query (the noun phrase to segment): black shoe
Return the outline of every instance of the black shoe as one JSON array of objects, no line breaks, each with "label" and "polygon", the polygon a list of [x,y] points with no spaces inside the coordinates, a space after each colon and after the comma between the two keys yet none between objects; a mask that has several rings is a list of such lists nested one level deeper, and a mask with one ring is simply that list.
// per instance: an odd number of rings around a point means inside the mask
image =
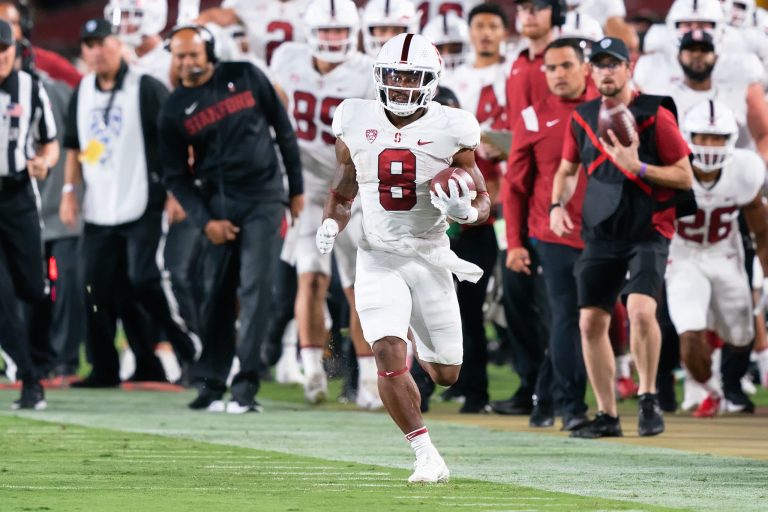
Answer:
[{"label": "black shoe", "polygon": [[674,377],[671,373],[667,376],[663,377],[657,377],[657,396],[659,403],[659,405],[662,411],[672,413],[676,411],[678,407],[675,391],[674,382]]},{"label": "black shoe", "polygon": [[14,401],[11,408],[15,410],[23,409],[42,410],[46,408],[47,404],[45,400],[44,390],[39,382],[28,383],[24,382],[22,384],[21,395],[18,400]]},{"label": "black shoe", "polygon": [[544,403],[537,403],[534,407],[529,419],[529,426],[532,428],[548,428],[554,426],[554,408]]},{"label": "black shoe", "polygon": [[665,429],[662,413],[656,394],[646,393],[639,396],[638,403],[639,414],[638,423],[638,434],[641,436],[653,436],[661,434]]},{"label": "black shoe", "polygon": [[563,414],[561,431],[573,431],[579,429],[583,427],[589,423],[589,419],[583,414],[568,414],[564,415]]},{"label": "black shoe", "polygon": [[91,375],[80,381],[76,381],[71,383],[70,387],[77,388],[91,388],[95,389],[100,388],[114,388],[120,386],[120,380],[104,379],[98,378]]},{"label": "black shoe", "polygon": [[459,410],[459,413],[464,414],[487,414],[491,412],[491,408],[486,401],[482,401],[466,400]]},{"label": "black shoe", "polygon": [[212,412],[223,412],[226,410],[226,406],[223,400],[222,401],[223,392],[214,391],[207,388],[203,388],[199,392],[198,396],[193,401],[188,404],[188,408],[195,410],[206,410]]},{"label": "black shoe", "polygon": [[263,412],[263,408],[259,402],[254,399],[246,400],[239,400],[233,399],[226,404],[226,412],[230,414],[242,414],[252,412],[258,413]]},{"label": "black shoe", "polygon": [[603,412],[598,412],[594,419],[590,421],[585,425],[580,428],[571,431],[570,437],[577,438],[593,439],[603,437],[622,437],[623,433],[621,428],[619,416],[613,417]]},{"label": "black shoe", "polygon": [[498,414],[507,415],[530,415],[533,410],[533,404],[532,397],[524,398],[516,394],[507,400],[495,401],[490,404],[493,411]]},{"label": "black shoe", "polygon": [[741,413],[754,414],[755,410],[755,405],[745,393],[740,388],[736,391],[724,391],[725,405],[725,412],[734,413]]}]

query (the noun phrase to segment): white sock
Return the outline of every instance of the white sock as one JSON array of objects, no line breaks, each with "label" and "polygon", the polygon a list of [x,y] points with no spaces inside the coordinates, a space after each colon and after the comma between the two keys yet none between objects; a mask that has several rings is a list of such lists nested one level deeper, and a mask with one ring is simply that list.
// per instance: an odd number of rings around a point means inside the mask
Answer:
[{"label": "white sock", "polygon": [[301,347],[301,357],[305,375],[313,375],[324,372],[323,363],[323,357],[324,349],[320,347]]},{"label": "white sock", "polygon": [[722,349],[718,348],[713,350],[711,357],[711,370],[713,378],[721,379],[721,371],[722,353]]},{"label": "white sock", "polygon": [[405,435],[406,440],[408,440],[417,457],[418,458],[430,451],[434,449],[428,432],[426,427],[423,427]]},{"label": "white sock", "polygon": [[764,387],[768,387],[768,348],[761,351],[754,353],[760,377],[761,385]]},{"label": "white sock", "polygon": [[615,358],[616,364],[616,372],[617,378],[632,378],[631,365],[632,358],[631,354],[626,354],[624,355],[618,356]]},{"label": "white sock", "polygon": [[358,382],[371,381],[377,381],[377,368],[374,356],[364,356],[362,357],[357,357],[358,369]]},{"label": "white sock", "polygon": [[706,389],[710,395],[713,395],[722,398],[723,395],[722,386],[719,376],[712,375],[708,381],[701,385]]}]

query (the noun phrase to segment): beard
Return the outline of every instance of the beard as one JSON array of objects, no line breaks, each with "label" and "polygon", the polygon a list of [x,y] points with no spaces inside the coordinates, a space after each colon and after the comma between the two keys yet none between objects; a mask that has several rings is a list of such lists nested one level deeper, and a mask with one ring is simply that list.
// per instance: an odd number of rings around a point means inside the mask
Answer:
[{"label": "beard", "polygon": [[704,69],[698,70],[686,65],[681,62],[681,66],[686,77],[691,80],[695,82],[702,82],[709,79],[711,76],[715,65],[714,63],[706,66]]}]

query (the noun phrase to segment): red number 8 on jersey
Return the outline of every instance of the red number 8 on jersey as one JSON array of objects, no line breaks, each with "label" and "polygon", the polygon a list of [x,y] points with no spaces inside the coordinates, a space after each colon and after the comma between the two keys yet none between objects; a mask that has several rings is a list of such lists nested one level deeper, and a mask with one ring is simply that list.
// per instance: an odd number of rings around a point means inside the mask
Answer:
[{"label": "red number 8 on jersey", "polygon": [[388,211],[409,211],[417,204],[416,189],[416,157],[409,149],[385,149],[378,156],[379,201],[383,208]]}]

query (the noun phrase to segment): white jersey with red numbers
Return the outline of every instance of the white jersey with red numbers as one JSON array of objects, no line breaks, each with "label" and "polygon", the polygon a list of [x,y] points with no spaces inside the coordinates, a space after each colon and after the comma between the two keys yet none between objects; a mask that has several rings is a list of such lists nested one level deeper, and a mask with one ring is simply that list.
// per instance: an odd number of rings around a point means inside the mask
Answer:
[{"label": "white jersey with red numbers", "polygon": [[493,130],[507,129],[506,110],[506,80],[509,75],[511,63],[505,62],[481,68],[477,68],[470,64],[465,64],[457,68],[443,79],[440,84],[450,89],[457,97],[461,108],[474,114],[482,130]]},{"label": "white jersey with red numbers", "polygon": [[404,248],[427,247],[432,241],[439,245],[447,242],[446,230],[448,226],[445,217],[431,204],[429,190],[431,180],[437,173],[450,165],[455,154],[465,148],[474,149],[479,143],[480,133],[479,126],[473,115],[463,110],[443,106],[431,101],[424,116],[398,130],[389,120],[382,105],[374,100],[346,100],[337,108],[332,130],[348,147],[356,168],[363,216],[364,238],[373,248],[396,252]]},{"label": "white jersey with red numbers", "polygon": [[[332,127],[335,109],[347,98],[374,98],[374,84],[372,78],[373,60],[364,54],[357,52],[326,75],[321,75],[315,68],[311,48],[305,44],[285,43],[276,51],[271,66],[275,80],[289,97],[289,113],[293,120],[301,152],[303,172],[308,179],[313,180],[318,179],[329,183],[335,174],[338,166],[335,154],[335,137]],[[327,192],[327,184],[323,192]]]},{"label": "white jersey with red numbers", "polygon": [[667,293],[670,316],[678,333],[714,329],[728,343],[738,346],[748,345],[753,336],[752,302],[750,285],[746,274],[743,247],[737,219],[741,207],[751,202],[758,194],[765,180],[764,163],[754,152],[735,148],[733,158],[726,165],[714,185],[706,186],[694,179],[693,187],[698,209],[696,214],[678,219],[676,233],[671,243],[666,274]]},{"label": "white jersey with red numbers", "polygon": [[289,41],[304,42],[306,37],[301,19],[310,0],[223,0],[222,7],[234,9],[237,15],[245,25],[251,49],[258,58],[270,64],[275,50],[282,44]]},{"label": "white jersey with red numbers", "polygon": [[471,9],[482,2],[480,0],[412,0],[421,16],[420,23],[422,29],[426,23],[433,18],[450,12],[454,12],[460,17],[466,20]]}]

